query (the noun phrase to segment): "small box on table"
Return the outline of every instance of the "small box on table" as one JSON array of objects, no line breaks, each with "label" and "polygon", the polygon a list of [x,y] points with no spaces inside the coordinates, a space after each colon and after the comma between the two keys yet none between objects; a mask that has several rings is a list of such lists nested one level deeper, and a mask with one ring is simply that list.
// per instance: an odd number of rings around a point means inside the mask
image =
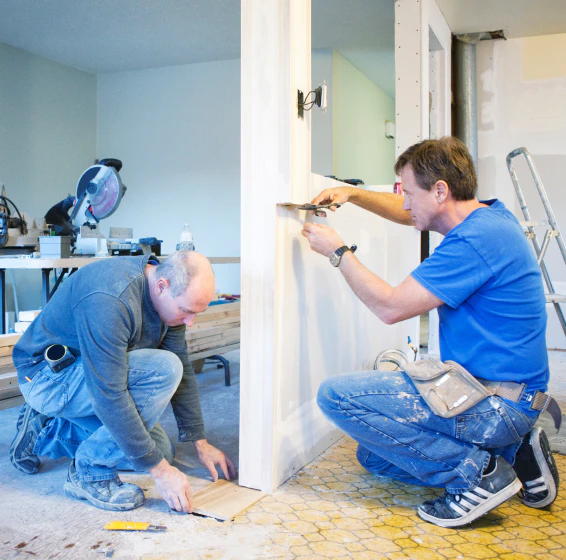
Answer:
[{"label": "small box on table", "polygon": [[39,236],[40,246],[40,252],[41,258],[65,258],[70,257],[70,237],[60,236]]}]

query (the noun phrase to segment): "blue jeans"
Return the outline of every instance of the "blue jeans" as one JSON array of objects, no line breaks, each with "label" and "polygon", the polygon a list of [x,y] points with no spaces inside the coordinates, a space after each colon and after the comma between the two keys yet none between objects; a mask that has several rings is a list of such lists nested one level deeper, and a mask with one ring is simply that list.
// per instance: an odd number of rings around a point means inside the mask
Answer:
[{"label": "blue jeans", "polygon": [[452,418],[443,418],[433,413],[404,372],[373,370],[335,376],[323,382],[318,393],[318,404],[327,418],[359,443],[357,454],[358,460],[371,473],[422,486],[443,487],[452,493],[460,493],[474,488],[479,482],[491,455],[502,456],[512,465],[524,434],[529,433],[538,416],[525,414],[517,404],[494,396],[484,399],[464,413]]},{"label": "blue jeans", "polygon": [[[53,458],[74,457],[77,471],[82,479],[88,481],[106,480],[116,477],[116,468],[125,469],[131,468],[126,458],[106,428],[95,414],[85,379],[82,360],[79,356],[73,364],[57,373],[53,373],[47,365],[38,372],[30,382],[21,386],[21,391],[27,402],[33,409],[52,417],[38,437],[34,450],[35,455],[45,455]],[[128,389],[144,425],[169,462],[173,460],[175,450],[172,442],[158,422],[182,378],[182,363],[176,355],[168,351],[144,349],[128,352]]]}]

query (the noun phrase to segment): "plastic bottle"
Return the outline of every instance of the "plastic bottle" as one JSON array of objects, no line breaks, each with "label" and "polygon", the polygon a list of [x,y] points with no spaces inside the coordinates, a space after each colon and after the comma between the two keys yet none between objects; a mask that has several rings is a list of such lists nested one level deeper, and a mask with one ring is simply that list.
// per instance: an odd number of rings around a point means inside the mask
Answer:
[{"label": "plastic bottle", "polygon": [[182,231],[180,236],[180,240],[176,247],[176,251],[190,251],[195,249],[193,239],[192,232],[190,231],[189,224],[185,223]]}]

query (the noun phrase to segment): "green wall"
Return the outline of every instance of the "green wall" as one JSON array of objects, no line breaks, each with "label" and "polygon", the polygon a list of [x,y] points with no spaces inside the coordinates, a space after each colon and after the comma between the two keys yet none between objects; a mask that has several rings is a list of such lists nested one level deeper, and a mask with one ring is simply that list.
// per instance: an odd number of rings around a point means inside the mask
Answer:
[{"label": "green wall", "polygon": [[333,122],[333,174],[340,178],[358,178],[363,180],[366,185],[374,185],[393,184],[395,179],[393,170],[394,160],[394,140],[385,137],[385,120],[395,121],[395,101],[357,69],[340,54],[334,50],[332,58],[333,108],[332,114]]}]

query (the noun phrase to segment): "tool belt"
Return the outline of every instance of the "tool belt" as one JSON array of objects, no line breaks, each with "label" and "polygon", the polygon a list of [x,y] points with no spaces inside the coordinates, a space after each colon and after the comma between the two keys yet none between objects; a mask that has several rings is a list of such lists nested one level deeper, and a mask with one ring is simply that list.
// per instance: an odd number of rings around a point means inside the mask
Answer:
[{"label": "tool belt", "polygon": [[559,430],[562,422],[562,412],[556,400],[549,394],[537,390],[533,393],[526,393],[526,385],[513,382],[494,382],[481,379],[478,379],[485,387],[492,391],[494,395],[498,396],[517,403],[523,402],[530,403],[530,409],[541,413],[546,411],[552,416],[556,429]]},{"label": "tool belt", "polygon": [[[538,391],[531,393],[526,393],[526,385],[513,382],[494,382],[476,378],[460,365],[452,361],[441,362],[438,358],[428,358],[411,363],[393,358],[385,361],[394,361],[411,379],[424,400],[435,414],[447,418],[461,414],[485,398],[494,395],[518,403],[530,403],[530,409],[541,412],[546,411],[550,413],[558,431],[562,420],[562,415],[559,405],[551,395]],[[390,358],[386,352],[384,358]]]}]

